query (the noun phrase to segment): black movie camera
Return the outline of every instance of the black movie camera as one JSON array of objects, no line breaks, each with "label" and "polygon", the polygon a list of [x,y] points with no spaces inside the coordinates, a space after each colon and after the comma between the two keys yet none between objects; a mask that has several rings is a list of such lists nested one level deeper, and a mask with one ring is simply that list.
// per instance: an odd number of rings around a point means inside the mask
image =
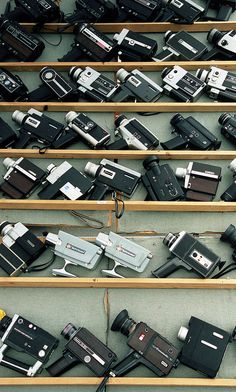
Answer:
[{"label": "black movie camera", "polygon": [[76,0],[76,9],[73,14],[69,16],[65,16],[65,21],[70,24],[74,24],[82,21],[91,22],[108,22],[112,21],[116,18],[117,14],[117,9],[111,1],[107,0]]},{"label": "black movie camera", "polygon": [[[221,196],[221,199],[226,202],[232,202],[236,200],[236,180],[233,181],[233,182],[226,190]],[[236,174],[236,159],[235,159],[229,164],[228,168],[233,172],[233,178],[235,178]]]},{"label": "black movie camera", "polygon": [[219,117],[218,121],[221,126],[221,132],[228,140],[234,144],[236,144],[236,119],[234,114],[234,116],[229,114],[230,113],[224,113]]},{"label": "black movie camera", "polygon": [[[15,0],[15,7],[11,12],[10,8],[4,15],[6,17],[15,21],[22,22],[35,22],[41,24],[51,22],[57,20],[62,21],[63,15],[60,10],[59,6],[54,1],[50,0]],[[10,1],[8,3],[10,6]]]},{"label": "black movie camera", "polygon": [[12,73],[5,69],[0,68],[0,101],[7,101],[11,102],[16,101],[23,101],[27,100],[28,90],[28,89],[24,83],[18,75],[13,75]]}]

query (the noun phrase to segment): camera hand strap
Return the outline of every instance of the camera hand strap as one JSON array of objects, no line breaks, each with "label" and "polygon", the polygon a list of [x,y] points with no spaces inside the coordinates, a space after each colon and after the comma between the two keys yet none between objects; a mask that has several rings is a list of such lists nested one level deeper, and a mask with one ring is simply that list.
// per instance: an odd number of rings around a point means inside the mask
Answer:
[{"label": "camera hand strap", "polygon": [[105,225],[104,224],[102,221],[96,219],[89,216],[85,214],[83,214],[78,211],[73,210],[69,212],[71,213],[70,214],[79,219],[90,227],[92,228],[99,229],[103,229]]},{"label": "camera hand strap", "polygon": [[9,52],[8,49],[5,48],[4,43],[4,42],[0,40],[0,61],[2,61],[9,56]]},{"label": "camera hand strap", "polygon": [[23,271],[28,273],[34,271],[42,271],[46,269],[52,265],[56,257],[56,256],[53,252],[53,255],[47,262],[40,264],[31,267],[26,269],[27,270]]},{"label": "camera hand strap", "polygon": [[[115,212],[114,210],[116,218],[119,219],[123,216],[125,210],[125,206],[124,201],[120,198],[117,197],[117,193],[114,191],[112,194],[112,199],[114,200],[115,204]],[[119,203],[121,203],[121,207],[120,208]]]},{"label": "camera hand strap", "polygon": [[219,272],[213,276],[212,275],[212,279],[216,279],[221,277],[230,272],[234,270],[236,270],[236,261],[235,261],[231,263],[224,268],[219,271],[221,272]]}]

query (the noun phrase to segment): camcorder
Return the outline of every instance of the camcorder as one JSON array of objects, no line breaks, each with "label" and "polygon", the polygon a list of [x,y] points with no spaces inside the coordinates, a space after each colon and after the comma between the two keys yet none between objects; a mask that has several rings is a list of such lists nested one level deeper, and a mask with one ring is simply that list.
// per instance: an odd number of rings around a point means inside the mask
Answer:
[{"label": "camcorder", "polygon": [[27,99],[31,102],[46,102],[51,100],[68,101],[78,101],[78,93],[75,87],[71,82],[66,80],[63,76],[54,69],[49,67],[45,67],[40,70],[39,77],[43,83],[36,89],[30,92]]},{"label": "camcorder", "polygon": [[192,316],[189,321],[188,328],[182,326],[178,333],[178,339],[184,342],[179,358],[180,362],[189,367],[209,377],[213,378],[217,375],[228,345],[234,339],[235,331],[230,333],[214,325]]},{"label": "camcorder", "polygon": [[78,61],[81,57],[90,59],[93,61],[98,61],[102,62],[109,61],[114,57],[117,51],[117,46],[115,42],[93,26],[87,23],[81,23],[74,26],[75,41],[72,45],[72,49],[68,53],[57,61],[66,62]]},{"label": "camcorder", "polygon": [[20,133],[18,140],[14,143],[13,148],[24,148],[33,141],[37,141],[43,144],[47,147],[53,148],[53,144],[62,134],[64,130],[64,125],[49,117],[37,110],[31,107],[26,114],[18,110],[14,111],[12,115],[12,119],[18,124],[20,125],[19,131]]},{"label": "camcorder", "polygon": [[236,259],[236,229],[234,225],[232,224],[231,223],[222,235],[221,234],[220,240],[224,242],[228,242],[234,250],[232,255],[232,259],[233,259],[235,263]]},{"label": "camcorder", "polygon": [[147,249],[130,240],[123,237],[113,232],[108,233],[110,234],[99,233],[96,239],[96,244],[100,246],[104,251],[104,255],[110,259],[114,261],[114,268],[106,270],[102,270],[101,272],[107,276],[119,278],[124,278],[124,276],[120,274],[116,271],[116,268],[121,267],[130,268],[138,273],[142,273],[146,268],[152,256],[151,252]]},{"label": "camcorder", "polygon": [[[179,350],[165,338],[142,321],[137,323],[136,321],[129,317],[128,311],[124,309],[117,315],[110,329],[115,332],[120,332],[127,337],[127,344],[131,350],[129,352],[124,359],[117,363],[111,370],[107,378],[112,377],[120,377],[124,376],[134,369],[141,365],[143,365],[152,371],[156,375],[159,377],[163,377],[168,375],[172,369],[177,367],[179,363],[178,357],[179,355]],[[100,392],[104,391],[105,383],[105,379],[96,392]]]},{"label": "camcorder", "polygon": [[4,182],[0,185],[0,189],[4,194],[13,199],[20,199],[24,198],[29,197],[32,192],[40,185],[44,178],[46,174],[43,170],[24,157],[22,157],[14,161],[14,160],[10,158],[5,158],[3,161],[3,165],[6,167],[7,171],[3,178]]},{"label": "camcorder", "polygon": [[198,275],[203,278],[208,278],[217,267],[222,268],[224,264],[218,255],[217,255],[205,245],[193,236],[185,231],[181,231],[176,235],[170,232],[164,237],[163,243],[169,248],[171,255],[167,259],[168,261],[163,265],[152,272],[153,275],[157,278],[164,278],[170,275],[179,269],[184,269],[188,271],[192,271]]},{"label": "camcorder", "polygon": [[99,165],[89,162],[86,165],[84,171],[86,174],[95,179],[93,183],[94,188],[92,190],[88,195],[88,199],[93,200],[102,200],[108,192],[120,192],[129,198],[131,198],[135,191],[141,179],[141,174],[135,171],[124,166],[106,159],[102,159]]},{"label": "camcorder", "polygon": [[177,168],[175,173],[177,178],[181,180],[183,188],[185,189],[185,199],[192,201],[212,201],[217,191],[219,183],[221,180],[221,167],[197,162],[189,162],[187,168]]},{"label": "camcorder", "polygon": [[119,10],[119,15],[118,17],[120,22],[130,19],[137,21],[150,22],[156,21],[162,11],[162,0],[115,0]]},{"label": "camcorder", "polygon": [[41,241],[28,229],[20,222],[15,224],[11,224],[7,221],[0,223],[0,230],[2,237],[2,242],[0,245],[0,267],[10,276],[17,276],[24,271],[42,254],[45,249],[45,244]]},{"label": "camcorder", "polygon": [[83,240],[78,237],[65,232],[61,230],[57,233],[59,234],[47,233],[45,240],[45,243],[53,248],[53,253],[57,256],[63,258],[65,263],[63,267],[58,269],[54,268],[51,273],[55,276],[70,277],[75,277],[77,276],[67,271],[66,268],[70,265],[80,266],[91,270],[95,269],[97,265],[101,259],[103,255],[103,251],[102,247],[93,244],[87,241]]},{"label": "camcorder", "polygon": [[76,9],[73,14],[69,16],[65,16],[65,21],[70,24],[74,24],[82,21],[95,22],[104,22],[113,21],[117,16],[117,9],[111,1],[107,0],[76,0],[75,5],[76,3]]},{"label": "camcorder", "polygon": [[69,163],[69,162],[65,161],[58,166],[51,164],[47,167],[48,174],[38,195],[39,199],[48,200],[55,199],[60,196],[70,200],[77,200],[85,197],[92,188],[93,184],[91,180],[86,177],[84,173],[82,173],[76,169]]},{"label": "camcorder", "polygon": [[[214,20],[225,21],[229,20],[232,14],[236,9],[236,0],[206,0],[207,3],[206,8],[206,15],[205,17],[208,21],[209,19]],[[217,10],[216,16],[212,17],[214,18],[208,16],[207,12],[209,7],[213,9]]]},{"label": "camcorder", "polygon": [[0,117],[0,148],[7,148],[9,147],[16,142],[17,138],[17,136],[16,134],[8,124]]},{"label": "camcorder", "polygon": [[184,102],[193,102],[197,100],[202,94],[205,88],[206,84],[199,78],[194,76],[180,66],[177,65],[170,69],[166,68],[162,71],[163,84],[164,83],[163,87],[164,93],[173,98],[177,101]]},{"label": "camcorder", "polygon": [[[228,202],[232,202],[236,200],[236,179],[226,190],[221,196],[221,199],[224,201]],[[228,168],[233,172],[233,178],[235,178],[236,172],[236,159],[235,159],[229,164]]]},{"label": "camcorder", "polygon": [[[0,365],[16,371],[28,377],[33,377],[42,371],[44,366],[56,348],[59,342],[55,337],[37,325],[20,315],[16,314],[12,317],[10,317],[2,310],[0,310],[0,337],[2,344],[0,351]],[[7,350],[13,350],[17,352],[24,353],[27,357],[31,357],[34,361],[34,364],[30,365],[18,359],[13,358],[7,355]]]},{"label": "camcorder", "polygon": [[220,101],[231,101],[236,102],[236,73],[230,72],[217,67],[212,66],[208,72],[208,70],[198,69],[196,74],[202,81],[206,83],[206,92],[210,98]]},{"label": "camcorder", "polygon": [[63,374],[67,371],[75,367],[76,365],[83,364],[93,372],[98,377],[106,376],[113,364],[117,359],[116,354],[112,351],[87,329],[83,327],[76,328],[73,324],[69,323],[65,327],[60,334],[69,342],[67,342],[63,351],[63,356],[46,368],[50,375],[55,377]]},{"label": "camcorder", "polygon": [[143,165],[147,172],[142,176],[142,182],[148,193],[147,200],[151,200],[156,201],[156,200],[165,201],[173,201],[185,198],[184,197],[184,194],[179,183],[176,178],[174,173],[169,164],[160,165],[158,156],[150,156],[144,160]]},{"label": "camcorder", "polygon": [[236,119],[235,115],[231,115],[228,113],[224,113],[219,117],[218,121],[221,126],[221,132],[228,140],[234,144],[236,144]]},{"label": "camcorder", "polygon": [[[54,1],[50,0],[15,0],[15,8],[12,10],[9,9],[4,15],[6,18],[11,19],[15,21],[22,22],[35,22],[41,24],[51,22],[57,20],[62,22],[63,16],[60,10],[59,6]],[[9,6],[10,8],[10,1],[8,1]]]},{"label": "camcorder", "polygon": [[162,51],[155,56],[154,61],[168,61],[172,60],[185,61],[194,61],[202,58],[204,54],[208,51],[207,46],[192,36],[192,35],[185,31],[181,31],[174,33],[168,29],[165,34],[164,38],[165,42],[165,46],[163,47]]},{"label": "camcorder", "polygon": [[177,150],[184,149],[188,148],[194,150],[215,150],[220,148],[221,142],[205,127],[198,121],[191,116],[184,118],[180,113],[176,113],[172,118],[169,123],[173,126],[173,132],[177,133],[177,136],[165,142],[162,142],[161,145],[164,150]]},{"label": "camcorder", "polygon": [[0,17],[0,61],[3,61],[7,58],[16,58],[21,61],[27,62],[36,60],[42,53],[45,47],[44,43],[21,27],[18,23],[12,20],[9,20],[4,17]]},{"label": "camcorder", "polygon": [[106,149],[111,150],[122,150],[126,149],[145,150],[151,150],[155,149],[159,145],[159,141],[157,137],[146,127],[139,121],[135,118],[128,119],[125,115],[119,115],[115,120],[115,135],[119,135],[122,137],[114,142],[110,144],[105,146]]},{"label": "camcorder", "polygon": [[222,32],[216,29],[211,29],[213,30],[210,30],[207,36],[207,40],[215,46],[207,53],[203,56],[202,60],[211,60],[215,59],[230,60],[235,60],[236,56],[236,31],[232,30],[227,32]]},{"label": "camcorder", "polygon": [[65,118],[69,129],[70,129],[77,134],[77,138],[83,141],[92,148],[96,149],[102,147],[108,143],[110,139],[110,133],[96,123],[84,113],[78,113],[71,111],[66,114]]},{"label": "camcorder", "polygon": [[161,17],[157,20],[162,22],[166,21],[170,21],[176,23],[184,24],[188,24],[192,23],[196,21],[204,15],[205,9],[198,4],[192,0],[162,0],[162,4],[164,8]]},{"label": "camcorder", "polygon": [[117,44],[118,58],[122,61],[151,61],[157,50],[158,46],[156,41],[145,36],[139,33],[124,28],[120,33],[116,33],[113,37],[113,41]]},{"label": "camcorder", "polygon": [[0,68],[0,101],[7,101],[11,102],[16,101],[23,101],[27,100],[28,93],[28,89],[22,80],[18,75],[14,75],[6,69]]}]

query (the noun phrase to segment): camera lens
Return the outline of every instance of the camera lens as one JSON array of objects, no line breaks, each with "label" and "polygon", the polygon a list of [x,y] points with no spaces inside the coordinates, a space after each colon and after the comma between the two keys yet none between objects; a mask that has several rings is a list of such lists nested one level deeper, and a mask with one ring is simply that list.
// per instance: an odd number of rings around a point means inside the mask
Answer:
[{"label": "camera lens", "polygon": [[0,231],[2,236],[3,236],[5,235],[7,230],[3,230],[9,226],[11,228],[12,228],[12,224],[11,226],[10,222],[6,221],[3,221],[0,225]]},{"label": "camera lens", "polygon": [[25,114],[18,110],[17,110],[13,112],[12,117],[13,120],[20,125],[21,125],[24,119],[27,115],[28,114]]},{"label": "camera lens", "polygon": [[170,121],[170,123],[174,128],[178,123],[178,122],[183,120],[184,119],[182,115],[179,113],[178,113],[174,115]]},{"label": "camera lens", "polygon": [[200,79],[203,83],[204,82],[207,80],[208,74],[209,72],[206,70],[202,69],[198,69],[196,72],[196,77]]},{"label": "camera lens", "polygon": [[171,69],[166,67],[167,68],[164,68],[161,74],[161,76],[163,79],[170,73]]},{"label": "camera lens", "polygon": [[209,31],[207,36],[207,40],[211,43],[212,43],[216,44],[224,35],[224,34],[220,32],[220,31],[216,29],[213,29]]},{"label": "camera lens", "polygon": [[127,120],[127,117],[125,115],[122,115],[118,116],[115,120],[115,126],[118,127],[121,125],[124,120]]},{"label": "camera lens", "polygon": [[230,185],[226,191],[221,195],[221,200],[228,202],[231,202],[236,201],[236,184],[234,181],[234,183]]},{"label": "camera lens", "polygon": [[218,120],[219,124],[224,125],[232,118],[230,114],[226,113],[223,113],[219,118]]},{"label": "camera lens", "polygon": [[153,167],[157,166],[159,163],[159,158],[156,156],[151,156],[147,158],[143,161],[143,165],[146,170],[148,170]]},{"label": "camera lens", "polygon": [[164,36],[165,42],[167,42],[171,37],[175,35],[176,34],[173,34],[171,30],[170,30],[166,31],[166,32]]},{"label": "camera lens", "polygon": [[77,330],[77,329],[73,324],[69,323],[68,323],[62,331],[61,334],[66,340],[68,340],[74,335]]},{"label": "camera lens", "polygon": [[12,158],[5,158],[3,161],[3,165],[8,169],[13,166],[14,166],[15,162]]},{"label": "camera lens", "polygon": [[65,117],[65,119],[67,123],[68,124],[74,120],[77,116],[77,113],[73,111],[71,111],[67,113]]},{"label": "camera lens", "polygon": [[170,232],[164,237],[163,242],[167,247],[171,247],[172,244],[176,241],[177,237],[177,236]]},{"label": "camera lens", "polygon": [[220,239],[221,241],[230,243],[232,247],[236,247],[236,229],[234,225],[232,224],[231,223],[222,235],[221,235]]},{"label": "camera lens", "polygon": [[136,326],[136,322],[133,319],[129,318],[128,311],[125,309],[119,313],[113,322],[111,328],[112,331],[120,331],[123,335],[128,336]]},{"label": "camera lens", "polygon": [[76,82],[80,74],[83,70],[80,68],[76,66],[72,67],[69,71],[69,76]]},{"label": "camera lens", "polygon": [[99,169],[99,165],[97,165],[91,162],[88,162],[85,167],[84,170],[85,174],[86,174],[92,177],[93,178],[97,177],[96,176],[97,170]]},{"label": "camera lens", "polygon": [[116,74],[117,79],[121,82],[124,82],[127,77],[128,75],[129,77],[129,72],[128,72],[124,69],[122,68],[118,70]]}]

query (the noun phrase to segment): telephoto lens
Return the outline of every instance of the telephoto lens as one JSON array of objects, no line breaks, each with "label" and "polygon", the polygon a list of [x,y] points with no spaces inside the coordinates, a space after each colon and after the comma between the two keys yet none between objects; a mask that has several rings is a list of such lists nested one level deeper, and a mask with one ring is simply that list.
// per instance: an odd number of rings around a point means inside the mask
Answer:
[{"label": "telephoto lens", "polygon": [[70,340],[75,333],[77,332],[77,328],[71,323],[68,323],[62,331],[61,334],[66,340]]},{"label": "telephoto lens", "polygon": [[128,336],[135,330],[137,324],[133,319],[129,317],[128,311],[125,309],[118,314],[112,324],[111,329],[113,331],[117,331],[122,333],[123,335]]},{"label": "telephoto lens", "polygon": [[214,28],[212,29],[208,32],[207,38],[208,42],[215,44],[217,44],[220,39],[223,38],[224,34],[225,33],[223,33],[218,30]]},{"label": "telephoto lens", "polygon": [[234,225],[232,224],[231,223],[222,235],[221,234],[220,240],[224,242],[227,242],[232,245],[230,246],[234,248],[236,247],[236,229]]}]

